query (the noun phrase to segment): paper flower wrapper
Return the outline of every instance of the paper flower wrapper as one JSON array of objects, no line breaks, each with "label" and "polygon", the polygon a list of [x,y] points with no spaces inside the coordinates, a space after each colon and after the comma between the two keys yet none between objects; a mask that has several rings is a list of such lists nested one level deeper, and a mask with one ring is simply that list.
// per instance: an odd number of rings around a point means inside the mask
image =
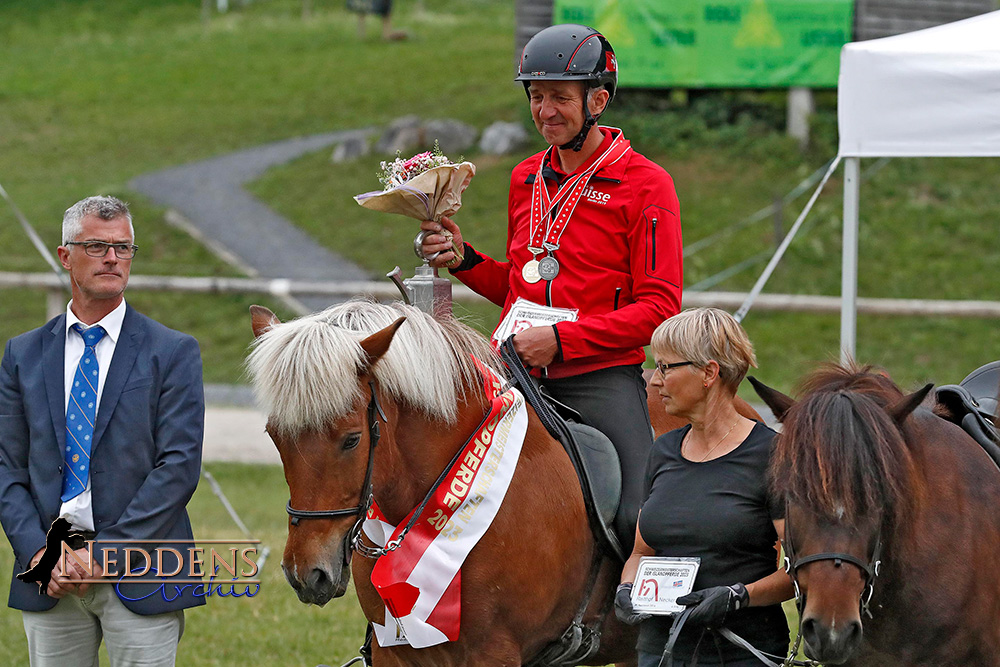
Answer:
[{"label": "paper flower wrapper", "polygon": [[[449,164],[429,169],[411,178],[404,183],[387,190],[369,192],[353,197],[361,206],[373,210],[404,215],[421,221],[426,220],[439,221],[443,215],[450,217],[458,211],[462,204],[461,196],[475,174],[476,168],[472,162],[463,162],[459,164]],[[461,261],[462,253],[453,246],[456,255]]]}]

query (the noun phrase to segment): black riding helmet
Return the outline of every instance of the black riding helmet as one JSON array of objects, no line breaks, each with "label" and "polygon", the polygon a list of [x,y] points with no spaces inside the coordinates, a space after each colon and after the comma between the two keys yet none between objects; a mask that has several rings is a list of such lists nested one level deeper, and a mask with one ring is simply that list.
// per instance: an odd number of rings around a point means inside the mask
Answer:
[{"label": "black riding helmet", "polygon": [[523,82],[527,95],[530,82],[539,80],[580,81],[587,84],[583,104],[585,120],[580,133],[572,140],[560,148],[579,151],[591,128],[598,120],[589,113],[588,103],[589,89],[604,87],[609,93],[608,105],[613,100],[617,85],[617,64],[612,47],[606,38],[594,28],[576,24],[561,24],[546,28],[535,34],[524,47],[515,80]]}]

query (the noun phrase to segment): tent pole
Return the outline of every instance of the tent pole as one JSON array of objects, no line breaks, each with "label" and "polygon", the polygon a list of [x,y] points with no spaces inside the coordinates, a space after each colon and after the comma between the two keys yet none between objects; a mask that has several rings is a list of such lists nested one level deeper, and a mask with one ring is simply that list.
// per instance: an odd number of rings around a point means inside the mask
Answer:
[{"label": "tent pole", "polygon": [[843,364],[850,358],[854,358],[856,353],[856,316],[858,256],[859,192],[860,158],[850,157],[845,159],[843,222],[843,231],[841,309],[841,332],[840,359]]}]

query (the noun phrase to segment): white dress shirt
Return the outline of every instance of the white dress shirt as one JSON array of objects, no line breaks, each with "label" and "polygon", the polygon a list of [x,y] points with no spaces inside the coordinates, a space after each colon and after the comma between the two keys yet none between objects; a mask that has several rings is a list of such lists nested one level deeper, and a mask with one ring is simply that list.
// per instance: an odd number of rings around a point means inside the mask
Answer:
[{"label": "white dress shirt", "polygon": [[[117,343],[120,336],[127,304],[123,300],[117,307],[93,326],[99,325],[107,332],[94,348],[99,368],[96,400],[99,411],[104,386]],[[85,328],[91,328],[80,321],[73,312],[72,301],[67,305],[64,377],[65,400],[64,411],[69,403],[71,390],[77,368],[85,350],[83,337],[70,329],[74,324],[79,323]],[[75,497],[61,504],[60,516],[67,519],[75,529],[94,531],[94,525],[92,503],[92,492],[88,467],[88,477],[85,490]]]}]

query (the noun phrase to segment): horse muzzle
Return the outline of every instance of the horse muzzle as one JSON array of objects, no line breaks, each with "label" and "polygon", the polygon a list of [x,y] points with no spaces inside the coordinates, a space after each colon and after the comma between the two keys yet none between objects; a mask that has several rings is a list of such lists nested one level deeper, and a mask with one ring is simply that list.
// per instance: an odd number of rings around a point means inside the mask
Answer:
[{"label": "horse muzzle", "polygon": [[839,624],[822,622],[812,615],[806,614],[802,621],[801,630],[806,654],[811,658],[826,665],[839,665],[850,659],[860,646],[863,634],[862,623],[858,620],[849,620]]},{"label": "horse muzzle", "polygon": [[342,565],[318,564],[311,568],[302,569],[297,566],[289,567],[282,562],[282,569],[288,582],[295,591],[300,601],[304,603],[322,606],[334,598],[342,597],[346,592],[350,577],[350,569]]}]

